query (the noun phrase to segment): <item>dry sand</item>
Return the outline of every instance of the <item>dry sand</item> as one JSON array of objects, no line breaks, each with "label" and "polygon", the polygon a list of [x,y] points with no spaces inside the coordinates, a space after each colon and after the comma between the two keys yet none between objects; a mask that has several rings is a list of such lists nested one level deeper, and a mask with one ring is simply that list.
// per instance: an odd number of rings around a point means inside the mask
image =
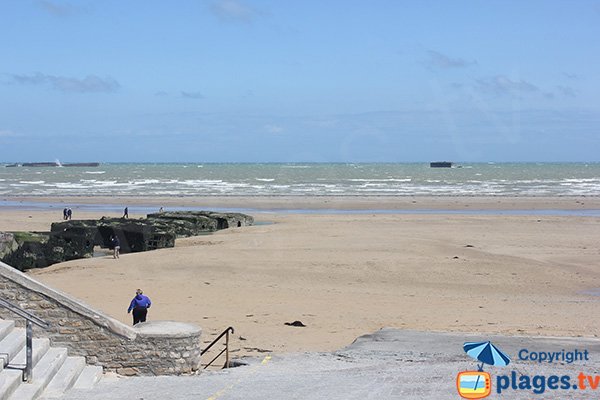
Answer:
[{"label": "dry sand", "polygon": [[[273,224],[229,229],[210,235],[177,240],[176,248],[124,255],[118,260],[107,257],[76,260],[29,272],[31,276],[72,295],[126,323],[131,322],[126,310],[136,288],[143,288],[153,301],[149,319],[193,322],[205,329],[205,342],[231,324],[236,329],[233,346],[242,350],[237,354],[254,354],[261,349],[278,352],[334,350],[350,343],[354,338],[385,326],[429,330],[565,336],[598,336],[600,329],[594,318],[600,298],[584,292],[599,291],[600,217],[377,214],[298,214],[256,213],[256,220]],[[600,208],[597,198],[532,199],[446,198],[447,208],[547,209]],[[2,210],[0,230],[46,230],[61,211],[16,211]],[[415,200],[420,208],[442,208],[444,199],[407,199],[395,202],[410,205]],[[334,200],[332,208],[363,208],[371,199]],[[270,201],[253,199],[236,199],[247,207],[257,207]],[[75,218],[97,218],[107,212],[77,212]],[[308,325],[302,328],[283,325],[297,319]],[[152,204],[186,205],[156,198]],[[130,211],[136,210],[129,198]],[[137,204],[149,204],[147,198]],[[324,199],[313,199],[315,205]]]}]

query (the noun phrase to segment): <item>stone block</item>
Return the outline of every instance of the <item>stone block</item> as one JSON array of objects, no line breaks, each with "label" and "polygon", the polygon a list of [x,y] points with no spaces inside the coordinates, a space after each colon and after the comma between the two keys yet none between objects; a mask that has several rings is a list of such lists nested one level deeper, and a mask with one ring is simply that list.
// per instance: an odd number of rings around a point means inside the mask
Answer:
[{"label": "stone block", "polygon": [[58,331],[58,333],[62,335],[73,334],[77,333],[78,331],[77,329],[69,328],[60,328]]},{"label": "stone block", "polygon": [[86,363],[88,364],[92,364],[92,365],[97,363],[98,359],[96,356],[95,356],[90,355],[85,357],[86,359]]},{"label": "stone block", "polygon": [[38,306],[42,309],[56,308],[56,305],[46,300],[42,300],[42,301],[37,302]]}]

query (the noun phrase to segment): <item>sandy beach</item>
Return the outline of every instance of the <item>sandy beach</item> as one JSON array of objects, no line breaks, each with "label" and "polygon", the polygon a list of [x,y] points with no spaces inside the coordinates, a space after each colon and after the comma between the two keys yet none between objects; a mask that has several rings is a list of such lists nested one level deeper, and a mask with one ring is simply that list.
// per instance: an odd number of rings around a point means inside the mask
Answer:
[{"label": "sandy beach", "polygon": [[[441,331],[564,336],[597,336],[600,331],[592,315],[600,300],[600,272],[597,267],[599,255],[600,218],[575,216],[416,214],[339,214],[329,213],[293,214],[274,211],[256,213],[257,226],[228,229],[209,235],[177,240],[176,248],[124,255],[117,261],[108,256],[77,260],[27,272],[32,276],[91,305],[128,324],[132,322],[125,309],[138,286],[154,301],[148,317],[154,320],[174,320],[192,322],[204,328],[206,342],[230,325],[236,328],[233,345],[241,356],[265,351],[286,352],[334,350],[349,344],[358,336],[386,327]],[[298,198],[287,202],[279,198],[179,199],[106,199],[112,204],[129,204],[131,218],[143,216],[135,212],[136,205],[243,207],[264,210],[299,208],[348,210],[353,209],[485,209],[489,210],[600,209],[600,198],[569,197],[553,198],[406,198],[397,199],[353,198]],[[24,210],[17,207],[1,209],[0,231],[23,230],[48,230],[51,222],[61,220],[60,210]],[[107,212],[76,211],[75,218],[99,218]],[[69,204],[101,203],[100,199],[69,198]],[[285,326],[284,322],[302,321],[306,327]],[[60,203],[63,199],[35,199]]]}]

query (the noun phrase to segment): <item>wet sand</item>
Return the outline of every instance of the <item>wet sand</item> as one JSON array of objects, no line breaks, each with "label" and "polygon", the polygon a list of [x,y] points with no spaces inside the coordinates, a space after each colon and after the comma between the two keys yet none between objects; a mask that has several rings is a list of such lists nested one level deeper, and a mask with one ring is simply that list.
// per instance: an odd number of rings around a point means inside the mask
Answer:
[{"label": "wet sand", "polygon": [[565,197],[496,197],[458,196],[454,197],[442,196],[324,196],[256,196],[252,197],[234,196],[219,197],[215,196],[204,197],[96,197],[65,196],[61,197],[5,197],[0,200],[0,207],[5,201],[15,205],[11,209],[22,209],[18,203],[29,203],[52,204],[61,212],[63,207],[71,206],[76,210],[79,205],[112,205],[123,208],[127,205],[133,210],[137,206],[160,208],[179,207],[234,208],[252,209],[265,211],[288,210],[326,210],[330,209],[339,210],[496,210],[541,210],[550,209],[571,210],[600,209],[600,197],[573,196]]}]

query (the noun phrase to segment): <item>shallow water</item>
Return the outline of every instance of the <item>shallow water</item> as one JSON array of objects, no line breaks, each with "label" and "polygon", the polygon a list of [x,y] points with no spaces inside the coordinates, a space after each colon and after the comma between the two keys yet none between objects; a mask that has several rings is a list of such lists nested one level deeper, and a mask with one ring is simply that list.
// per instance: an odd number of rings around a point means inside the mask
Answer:
[{"label": "shallow water", "polygon": [[[492,209],[472,210],[417,209],[405,210],[375,209],[348,210],[344,209],[276,208],[268,210],[249,208],[221,208],[209,207],[211,211],[224,212],[238,212],[256,214],[282,213],[287,214],[403,214],[407,215],[414,214],[437,214],[472,215],[508,215],[559,216],[600,217],[600,209],[572,210],[550,209],[524,210],[496,210]],[[65,203],[39,202],[0,200],[0,208],[38,211],[43,210],[55,210],[62,218],[62,211]],[[99,212],[122,213],[123,205],[109,204],[78,204],[69,206],[74,210],[74,219],[77,211],[90,211]],[[130,213],[147,214],[159,211],[156,206],[133,206],[128,208]],[[205,207],[184,206],[186,207],[168,207],[167,211],[199,211],[208,209]]]}]

